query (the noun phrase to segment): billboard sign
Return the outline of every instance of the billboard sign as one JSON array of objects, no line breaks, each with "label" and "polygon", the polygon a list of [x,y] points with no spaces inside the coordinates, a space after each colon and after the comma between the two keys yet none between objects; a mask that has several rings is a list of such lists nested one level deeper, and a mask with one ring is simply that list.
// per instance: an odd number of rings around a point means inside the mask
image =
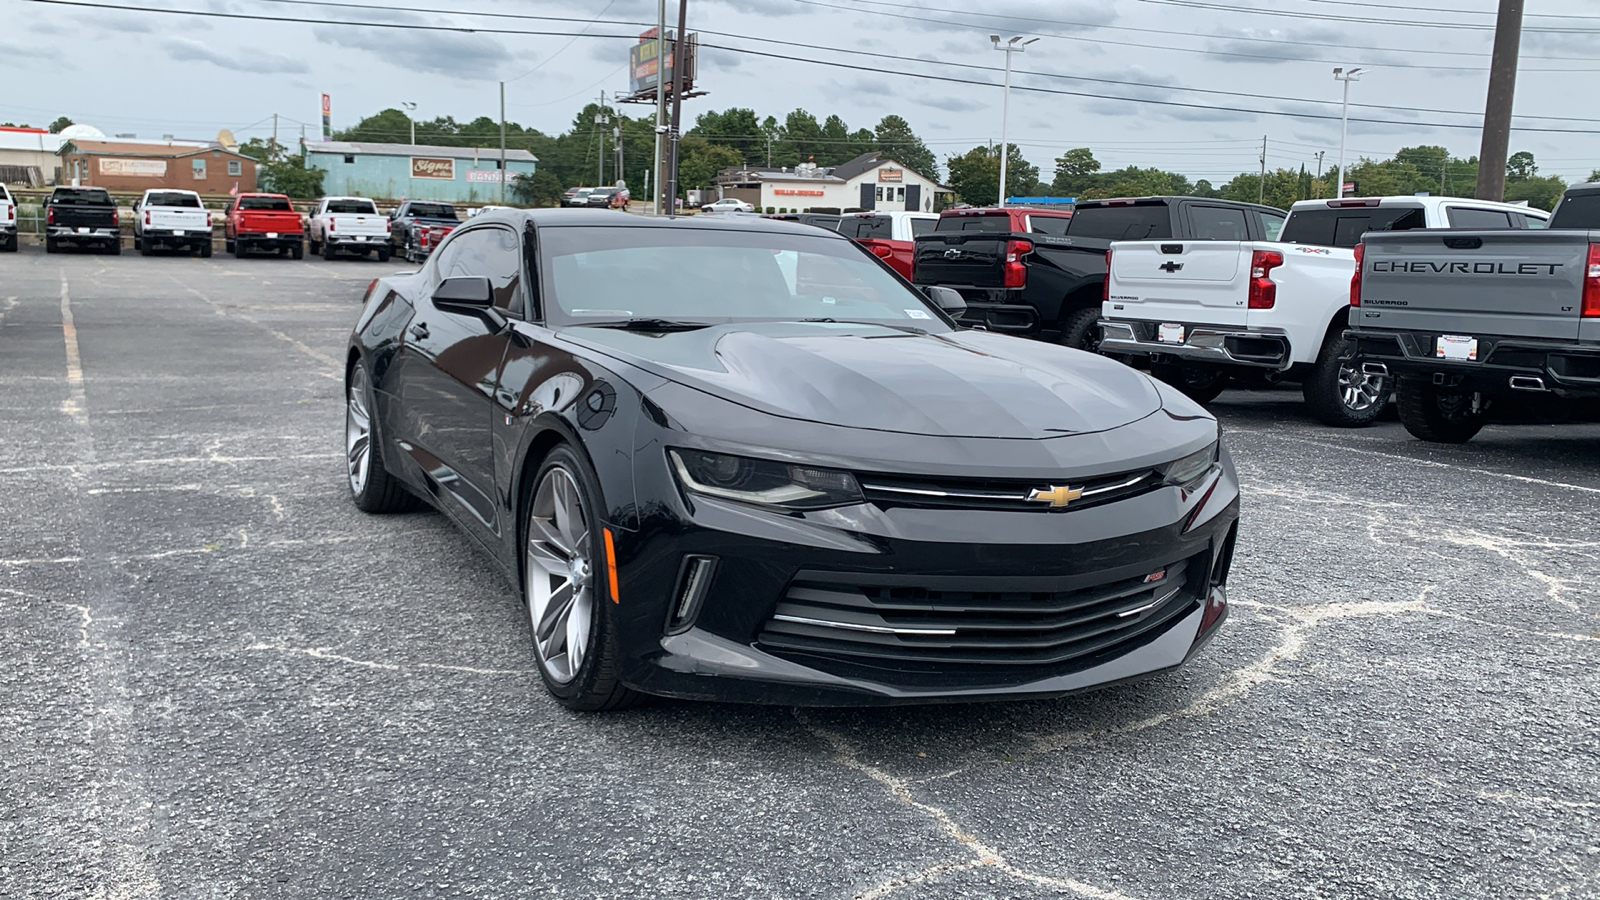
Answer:
[{"label": "billboard sign", "polygon": [[411,177],[416,178],[442,180],[455,180],[455,160],[447,158],[433,158],[411,157]]},{"label": "billboard sign", "polygon": [[[664,41],[659,39],[655,28],[642,33],[638,43],[630,48],[629,70],[630,74],[630,93],[638,94],[656,91],[658,78],[664,78],[670,86],[674,77],[674,37],[670,32]],[[686,81],[686,90],[691,87],[695,76],[694,49],[698,41],[698,34],[691,33],[688,37],[686,52],[687,68],[685,75]]]},{"label": "billboard sign", "polygon": [[167,162],[163,160],[133,159],[99,158],[98,163],[99,173],[104,176],[162,178],[167,175]]},{"label": "billboard sign", "polygon": [[322,141],[331,141],[331,99],[330,95],[326,93],[321,93],[321,115]]},{"label": "billboard sign", "polygon": [[470,183],[486,183],[497,184],[504,180],[510,181],[510,178],[502,178],[503,172],[500,170],[468,170],[465,172],[466,180]]}]

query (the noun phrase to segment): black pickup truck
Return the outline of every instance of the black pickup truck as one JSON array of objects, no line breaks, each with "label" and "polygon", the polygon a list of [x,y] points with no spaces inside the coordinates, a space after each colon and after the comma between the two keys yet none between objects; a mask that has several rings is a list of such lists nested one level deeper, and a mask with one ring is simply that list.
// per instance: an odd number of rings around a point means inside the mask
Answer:
[{"label": "black pickup truck", "polygon": [[45,204],[46,226],[46,253],[58,253],[62,242],[81,247],[98,247],[113,255],[121,253],[120,217],[117,206],[104,188],[57,186]]},{"label": "black pickup truck", "polygon": [[405,201],[390,216],[390,239],[394,254],[416,264],[424,261],[443,238],[461,222],[452,204],[434,201]]},{"label": "black pickup truck", "polygon": [[1031,336],[1090,351],[1098,347],[1100,315],[1106,271],[1106,254],[1114,240],[1270,240],[1276,237],[1287,215],[1284,211],[1263,205],[1197,197],[1170,196],[1085,201],[1077,204],[1063,234],[1040,231],[1003,233],[959,229],[959,223],[942,219],[933,232],[915,238],[912,281],[920,286],[948,286],[961,293],[969,306],[959,321],[966,325],[981,325],[993,331]]}]

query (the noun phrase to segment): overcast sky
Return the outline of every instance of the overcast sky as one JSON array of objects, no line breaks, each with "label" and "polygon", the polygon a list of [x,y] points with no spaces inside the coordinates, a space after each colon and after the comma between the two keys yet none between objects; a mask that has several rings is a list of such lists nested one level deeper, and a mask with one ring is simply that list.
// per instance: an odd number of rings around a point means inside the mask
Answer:
[{"label": "overcast sky", "polygon": [[[705,50],[698,84],[709,95],[685,102],[685,115],[740,105],[780,117],[796,106],[867,128],[888,112],[905,117],[941,159],[1000,137],[1002,54],[990,48],[989,33],[1040,38],[1014,61],[1014,74],[1008,133],[1048,181],[1054,158],[1067,148],[1089,145],[1107,166],[1152,165],[1219,182],[1256,166],[1263,134],[1268,138],[1268,168],[1336,163],[1340,86],[1331,76],[1334,65],[1368,67],[1351,91],[1353,119],[1349,137],[1350,156],[1386,156],[1404,145],[1443,144],[1459,157],[1477,154],[1492,37],[1494,0],[778,0],[690,0],[689,25],[708,44],[737,49]],[[563,131],[584,100],[627,89],[627,48],[641,28],[626,23],[654,22],[656,0],[392,0],[352,0],[328,7],[299,0],[93,0],[105,4],[209,11],[292,19],[272,22],[112,11],[18,0],[0,0],[0,118],[42,125],[63,114],[111,133],[208,138],[226,126],[242,139],[268,135],[276,112],[286,142],[306,126],[315,139],[319,93],[331,93],[335,129],[404,100],[417,103],[419,118],[498,116],[496,80],[507,79],[507,118],[550,132]],[[1543,173],[1580,181],[1599,165],[1600,5],[1592,0],[1528,0],[1511,149],[1533,151]],[[532,31],[589,32],[583,37],[406,30],[317,23],[318,19]],[[799,57],[858,67],[842,68],[774,57]],[[981,83],[939,82],[928,75]]]}]

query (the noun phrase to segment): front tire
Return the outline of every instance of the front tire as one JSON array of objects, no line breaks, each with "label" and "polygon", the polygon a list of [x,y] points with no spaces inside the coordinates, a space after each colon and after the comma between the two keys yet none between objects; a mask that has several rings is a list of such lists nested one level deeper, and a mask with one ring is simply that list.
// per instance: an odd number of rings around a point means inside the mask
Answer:
[{"label": "front tire", "polygon": [[1210,403],[1228,386],[1230,379],[1227,373],[1214,368],[1176,363],[1158,363],[1150,365],[1150,372],[1152,376],[1170,385],[1200,404]]},{"label": "front tire", "polygon": [[1408,432],[1418,439],[1429,442],[1458,444],[1467,442],[1479,432],[1486,423],[1486,411],[1480,406],[1474,407],[1475,396],[1472,392],[1446,389],[1413,377],[1400,379],[1397,395],[1401,422]]},{"label": "front tire", "polygon": [[524,517],[524,590],[535,657],[546,688],[562,705],[581,712],[617,709],[639,702],[644,696],[622,684],[617,676],[618,640],[608,585],[608,568],[594,478],[586,463],[566,444],[552,450],[540,467]]},{"label": "front tire", "polygon": [[212,241],[208,240],[199,246],[199,254],[202,259],[208,259],[212,257],[213,253]]},{"label": "front tire", "polygon": [[1303,397],[1310,412],[1325,425],[1344,428],[1364,427],[1375,421],[1381,414],[1392,390],[1388,377],[1364,374],[1354,356],[1354,343],[1341,337],[1330,337],[1324,344],[1317,361],[1302,384]]},{"label": "front tire", "polygon": [[347,392],[346,429],[345,438],[348,483],[354,504],[367,513],[389,513],[406,511],[416,507],[419,501],[384,466],[372,400],[373,394],[365,365],[358,360],[351,370]]},{"label": "front tire", "polygon": [[[323,242],[320,247],[322,258],[327,261],[334,261],[336,252],[333,243]],[[318,248],[312,247],[312,253],[316,254]]]},{"label": "front tire", "polygon": [[386,247],[379,250],[377,254],[377,260],[381,263],[388,263],[391,257],[391,250]]},{"label": "front tire", "polygon": [[1099,325],[1102,310],[1098,306],[1076,310],[1063,319],[1061,325],[1062,331],[1058,342],[1062,345],[1093,353],[1097,353],[1101,340]]}]

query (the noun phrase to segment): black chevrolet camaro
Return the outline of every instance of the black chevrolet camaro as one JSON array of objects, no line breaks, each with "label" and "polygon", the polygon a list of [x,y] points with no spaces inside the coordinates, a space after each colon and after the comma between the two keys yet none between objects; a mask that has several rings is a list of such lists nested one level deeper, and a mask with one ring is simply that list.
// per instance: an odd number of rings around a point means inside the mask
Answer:
[{"label": "black chevrolet camaro", "polygon": [[356,505],[370,512],[400,511],[425,499],[453,520],[504,570],[527,604],[534,656],[550,693],[573,709],[615,709],[645,695],[831,706],[1057,695],[1175,668],[1194,654],[1222,622],[1238,512],[1238,483],[1214,417],[1173,389],[1115,361],[1054,345],[955,327],[949,314],[962,300],[946,288],[921,293],[846,238],[819,228],[749,217],[640,218],[595,210],[486,213],[455,231],[420,271],[374,281],[351,341],[347,369],[347,474]]}]

